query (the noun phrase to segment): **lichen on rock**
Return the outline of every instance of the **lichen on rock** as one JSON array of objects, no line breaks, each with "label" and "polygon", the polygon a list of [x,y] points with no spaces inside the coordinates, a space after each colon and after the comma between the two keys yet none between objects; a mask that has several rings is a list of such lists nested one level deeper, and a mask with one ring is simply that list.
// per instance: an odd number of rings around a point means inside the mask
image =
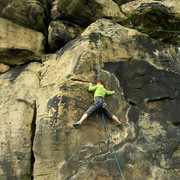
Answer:
[{"label": "lichen on rock", "polygon": [[[0,18],[0,61],[7,67],[0,75],[0,132],[1,136],[0,145],[0,179],[35,180],[88,179],[122,179],[114,154],[115,153],[125,179],[130,180],[153,179],[178,180],[180,176],[180,123],[179,119],[180,97],[180,74],[180,52],[177,33],[171,34],[162,31],[154,32],[137,29],[131,26],[162,29],[171,27],[171,30],[179,31],[179,12],[178,1],[164,0],[159,1],[137,0],[114,0],[76,0],[67,1],[53,0],[24,0],[15,2],[11,0],[0,2],[0,15],[9,19]],[[97,111],[88,118],[80,127],[76,128],[73,125],[83,114],[93,102],[93,93],[88,91],[89,82],[95,83],[98,78],[106,81],[106,89],[115,91],[115,95],[104,97],[111,112],[119,118],[123,124],[122,128],[117,127],[115,122],[105,117],[105,120],[111,141],[111,146],[110,144],[101,113]],[[50,31],[46,34],[48,25]],[[15,12],[14,16],[8,12]],[[17,11],[12,4],[17,6]]]},{"label": "lichen on rock", "polygon": [[40,59],[40,57],[44,52],[44,47],[45,39],[43,34],[20,26],[5,19],[1,18],[0,19],[0,62],[5,63],[11,65],[17,65],[25,63],[36,59]]}]

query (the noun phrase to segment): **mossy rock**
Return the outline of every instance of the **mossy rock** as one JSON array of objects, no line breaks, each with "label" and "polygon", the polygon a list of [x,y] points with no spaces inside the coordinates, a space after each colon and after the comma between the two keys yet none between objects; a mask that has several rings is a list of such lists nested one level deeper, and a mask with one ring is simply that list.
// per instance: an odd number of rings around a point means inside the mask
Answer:
[{"label": "mossy rock", "polygon": [[22,0],[24,1],[13,1],[8,4],[3,10],[1,14],[2,17],[11,21],[19,25],[33,29],[44,33],[46,28],[45,29],[46,23],[46,19],[43,6],[42,5],[40,2],[36,1]]}]

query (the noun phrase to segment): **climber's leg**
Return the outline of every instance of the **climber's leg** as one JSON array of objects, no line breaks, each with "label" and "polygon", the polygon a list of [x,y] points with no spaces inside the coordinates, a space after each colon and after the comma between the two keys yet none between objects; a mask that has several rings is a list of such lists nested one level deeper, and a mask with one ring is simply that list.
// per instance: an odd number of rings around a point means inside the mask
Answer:
[{"label": "climber's leg", "polygon": [[112,117],[113,120],[117,122],[117,126],[122,126],[122,124],[119,120],[114,114]]},{"label": "climber's leg", "polygon": [[88,117],[89,116],[99,108],[96,101],[95,100],[94,104],[92,104],[89,108],[83,115],[79,121],[72,125],[74,125],[74,126],[78,125],[82,125],[83,121],[87,119]]},{"label": "climber's leg", "polygon": [[86,114],[83,114],[83,115],[79,121],[73,124],[74,126],[78,125],[82,125],[82,123],[86,118],[87,120],[88,114],[84,113]]},{"label": "climber's leg", "polygon": [[114,119],[112,120],[116,121],[117,125],[119,126],[123,125],[122,124],[116,116],[112,114],[108,108],[106,102],[105,104],[102,108],[102,110],[109,119]]}]

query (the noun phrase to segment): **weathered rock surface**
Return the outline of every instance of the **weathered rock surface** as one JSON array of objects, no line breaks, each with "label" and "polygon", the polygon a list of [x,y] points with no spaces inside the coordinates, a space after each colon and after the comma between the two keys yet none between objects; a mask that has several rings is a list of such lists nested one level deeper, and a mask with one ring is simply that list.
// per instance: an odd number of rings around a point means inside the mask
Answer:
[{"label": "weathered rock surface", "polygon": [[28,60],[33,60],[36,58],[40,57],[44,51],[44,43],[45,39],[42,33],[25,28],[11,22],[5,19],[1,18],[0,19],[0,62],[8,64],[20,64],[30,61]]},{"label": "weathered rock surface", "polygon": [[121,12],[119,7],[114,1],[110,0],[97,0],[93,1],[71,0],[58,0],[58,7],[60,14],[60,19],[65,19],[63,20],[71,19],[71,23],[72,22],[79,25],[83,27],[85,27],[96,20],[103,17],[110,18],[116,21],[123,22],[127,19],[125,15]]},{"label": "weathered rock surface", "polygon": [[6,7],[8,3],[12,1],[13,0],[1,0],[0,7],[0,15],[1,17],[1,13],[5,7]]},{"label": "weathered rock surface", "polygon": [[9,70],[11,68],[9,66],[2,63],[0,63],[0,74],[1,74]]},{"label": "weathered rock surface", "polygon": [[50,16],[52,21],[55,21],[59,19],[60,15],[60,13],[58,9],[58,0],[54,0],[52,4],[52,7],[50,11]]},{"label": "weathered rock surface", "polygon": [[[74,128],[73,123],[77,121],[88,107],[93,103],[93,94],[88,91],[88,82],[96,81],[98,73],[98,56],[99,58],[99,72],[100,78],[106,81],[108,90],[115,90],[117,94],[106,98],[109,108],[124,124],[120,130],[113,121],[106,119],[110,137],[124,176],[126,180],[180,180],[180,122],[179,118],[180,100],[180,59],[179,34],[175,33],[160,32],[130,29],[122,26],[135,26],[141,28],[179,30],[179,13],[180,8],[178,0],[120,0],[98,0],[92,1],[76,0],[0,0],[0,7],[0,23],[0,68],[6,64],[7,69],[0,70],[0,98],[0,180],[32,180],[95,179],[121,179],[121,175],[112,152],[104,126],[101,114],[97,112],[87,119],[80,128]],[[74,23],[86,28],[82,33],[77,27]],[[42,56],[44,49],[54,54],[46,54]],[[66,21],[62,29],[56,26]],[[33,62],[29,61],[40,61],[43,63]],[[102,17],[107,19],[98,19]]]},{"label": "weathered rock surface", "polygon": [[[102,19],[88,27],[82,34],[62,48],[56,56],[52,56],[52,59],[45,61],[44,66],[41,71],[41,87],[38,93],[37,106],[37,125],[34,143],[35,164],[34,169],[34,177],[36,180],[57,179],[96,179],[100,178],[109,179],[120,179],[120,174],[108,142],[106,132],[103,127],[102,116],[96,113],[86,120],[81,128],[77,129],[73,128],[72,124],[79,119],[86,109],[90,106],[93,101],[93,95],[88,92],[88,82],[96,79],[98,63],[98,35],[97,26],[101,26],[100,63],[100,77],[107,81],[107,87],[116,91],[117,95],[106,98],[112,112],[118,116],[122,121],[124,125],[122,129],[117,128],[114,122],[107,120],[107,124],[114,148],[125,178],[129,180],[144,179],[173,179],[175,180],[179,178],[179,152],[180,134],[178,114],[180,104],[179,97],[179,87],[178,83],[180,79],[178,63],[178,50],[176,46],[165,45],[158,41],[150,39],[149,37],[135,30],[125,28],[109,20]],[[103,28],[108,26],[117,28]]]},{"label": "weathered rock surface", "polygon": [[79,26],[72,23],[70,23],[66,21],[53,21],[49,24],[48,33],[48,42],[50,46],[51,51],[54,51],[59,49],[67,43],[75,38],[83,29]]},{"label": "weathered rock surface", "polygon": [[46,28],[44,27],[48,26],[46,24],[46,17],[48,17],[49,16],[45,16],[45,11],[43,5],[39,1],[23,0],[14,1],[10,0],[12,1],[6,1],[9,3],[5,3],[3,0],[4,9],[3,7],[1,14],[0,12],[0,16],[22,26],[39,31],[45,33]]},{"label": "weathered rock surface", "polygon": [[112,0],[115,2],[120,6],[123,4],[125,4],[129,2],[133,1],[135,0]]},{"label": "weathered rock surface", "polygon": [[0,143],[0,180],[11,179],[19,179],[24,180],[31,179],[32,173],[33,156],[32,155],[32,144],[34,133],[35,128],[36,110],[36,94],[39,87],[39,78],[36,69],[40,67],[40,63],[30,63],[29,65],[25,65],[13,67],[12,69],[5,73],[0,76],[0,136],[1,134]]},{"label": "weathered rock surface", "polygon": [[163,41],[177,44],[180,43],[180,33],[178,32],[172,32],[166,33],[168,32],[150,31],[147,30],[150,29],[165,30],[180,31],[180,13],[179,9],[180,5],[180,1],[179,0],[171,1],[172,0],[159,1],[153,0],[155,1],[143,0],[137,0],[122,5],[121,8],[124,13],[125,13],[129,20],[129,26],[133,26],[141,28],[145,28],[145,30],[139,30],[142,32],[149,35],[151,37]]},{"label": "weathered rock surface", "polygon": [[[165,44],[159,41],[150,38],[146,35],[135,30],[132,30],[119,25],[118,27],[114,28],[112,23],[107,22],[105,26],[103,23],[99,22],[99,26],[103,26],[100,29],[101,46],[100,47],[100,58],[105,62],[111,61],[112,62],[116,62],[121,61],[128,62],[140,60],[145,60],[154,66],[159,69],[164,69],[162,68],[173,70],[179,72],[180,72],[179,53],[179,48],[180,47],[169,44]],[[97,35],[94,33],[91,37],[91,39],[97,40]],[[97,29],[97,25],[91,27],[92,30]],[[111,28],[106,28],[109,26]],[[108,46],[108,50],[107,52],[107,48]]]}]

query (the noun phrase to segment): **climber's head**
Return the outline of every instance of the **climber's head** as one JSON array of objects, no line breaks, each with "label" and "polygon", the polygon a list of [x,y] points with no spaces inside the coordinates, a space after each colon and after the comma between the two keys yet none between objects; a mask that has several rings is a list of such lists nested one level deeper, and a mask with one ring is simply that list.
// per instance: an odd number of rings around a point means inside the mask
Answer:
[{"label": "climber's head", "polygon": [[99,85],[103,85],[105,88],[106,84],[105,82],[101,80],[97,80],[96,83]]}]

